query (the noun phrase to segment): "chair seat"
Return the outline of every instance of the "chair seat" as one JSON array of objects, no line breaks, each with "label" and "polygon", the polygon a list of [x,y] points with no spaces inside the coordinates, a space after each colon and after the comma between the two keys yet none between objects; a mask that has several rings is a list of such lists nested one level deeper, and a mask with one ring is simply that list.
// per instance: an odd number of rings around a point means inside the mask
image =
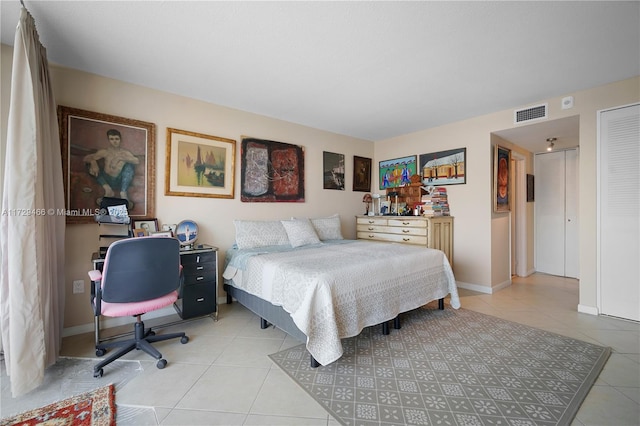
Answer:
[{"label": "chair seat", "polygon": [[174,291],[166,295],[153,299],[140,302],[122,303],[110,303],[105,301],[101,301],[101,311],[102,315],[112,317],[133,316],[159,309],[172,305],[178,298],[178,291]]}]

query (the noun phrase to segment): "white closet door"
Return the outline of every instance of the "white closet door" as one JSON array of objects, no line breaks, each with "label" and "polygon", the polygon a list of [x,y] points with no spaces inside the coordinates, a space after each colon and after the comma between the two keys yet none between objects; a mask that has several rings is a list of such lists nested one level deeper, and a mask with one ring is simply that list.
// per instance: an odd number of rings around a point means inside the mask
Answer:
[{"label": "white closet door", "polygon": [[564,262],[565,254],[565,155],[563,151],[535,155],[535,190],[536,266],[536,271],[561,276],[565,274]]},{"label": "white closet door", "polygon": [[600,296],[600,313],[633,320],[640,321],[640,167],[640,104],[599,113],[599,135],[598,142],[599,158],[598,179],[599,227],[598,231],[599,239],[598,249],[599,253],[598,287]]},{"label": "white closet door", "polygon": [[578,149],[571,149],[549,153],[537,154],[535,160],[535,171],[536,181],[535,185],[536,263],[536,271],[566,277],[577,278],[579,270],[578,215]]}]

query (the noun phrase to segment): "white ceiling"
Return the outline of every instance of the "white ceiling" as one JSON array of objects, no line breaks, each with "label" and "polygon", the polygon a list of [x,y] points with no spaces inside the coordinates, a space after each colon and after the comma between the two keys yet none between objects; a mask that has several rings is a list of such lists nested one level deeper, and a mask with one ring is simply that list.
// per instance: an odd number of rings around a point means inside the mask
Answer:
[{"label": "white ceiling", "polygon": [[[549,98],[640,75],[640,2],[506,2],[437,2],[316,2],[24,1],[33,16],[50,62],[112,78],[329,131],[375,141],[505,109],[522,107]],[[20,9],[19,0],[1,0],[1,42],[12,46]],[[539,124],[537,133],[549,136],[544,124]]]}]

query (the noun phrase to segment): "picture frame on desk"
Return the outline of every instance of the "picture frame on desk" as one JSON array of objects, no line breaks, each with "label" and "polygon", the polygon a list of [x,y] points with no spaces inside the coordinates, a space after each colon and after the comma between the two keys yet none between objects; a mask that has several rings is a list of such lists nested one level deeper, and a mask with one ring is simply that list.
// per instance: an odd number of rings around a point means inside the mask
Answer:
[{"label": "picture frame on desk", "polygon": [[133,229],[133,236],[136,237],[143,237],[148,236],[148,232],[144,229],[140,228],[135,228],[137,229]]},{"label": "picture frame on desk", "polygon": [[134,232],[134,236],[139,236],[136,231],[140,229],[146,231],[146,235],[150,235],[151,233],[159,231],[158,220],[155,218],[148,219],[132,220],[132,228]]},{"label": "picture frame on desk", "polygon": [[149,234],[149,236],[154,237],[165,237],[172,238],[173,236],[172,232],[170,231],[160,231],[156,232],[153,232]]}]

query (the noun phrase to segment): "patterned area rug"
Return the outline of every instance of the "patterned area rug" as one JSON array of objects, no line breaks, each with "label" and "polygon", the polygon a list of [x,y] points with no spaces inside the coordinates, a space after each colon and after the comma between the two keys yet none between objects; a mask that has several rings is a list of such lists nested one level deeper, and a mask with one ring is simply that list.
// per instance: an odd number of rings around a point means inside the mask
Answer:
[{"label": "patterned area rug", "polygon": [[[57,401],[90,391],[108,384],[114,384],[116,393],[143,371],[143,367],[139,361],[116,360],[112,363],[108,373],[103,378],[97,379],[93,377],[93,367],[96,359],[61,357],[57,363],[45,370],[44,384],[27,394],[17,398],[12,397],[10,389],[11,384],[6,372],[4,361],[0,359],[0,418],[7,418],[34,408],[48,405]],[[138,421],[142,407],[117,406],[117,421],[122,421],[127,424],[148,424]]]},{"label": "patterned area rug", "polygon": [[69,398],[49,405],[22,413],[10,418],[0,420],[0,425],[5,426],[15,425],[26,426],[45,424],[50,425],[99,426],[108,426],[116,424],[115,419],[116,415],[114,402],[115,396],[114,385],[110,385]]},{"label": "patterned area rug", "polygon": [[402,315],[402,328],[384,336],[379,326],[366,328],[359,336],[343,340],[344,354],[340,360],[312,370],[304,344],[269,356],[274,362],[344,425],[569,425],[610,355],[610,349],[468,310],[442,310],[421,308]]}]

